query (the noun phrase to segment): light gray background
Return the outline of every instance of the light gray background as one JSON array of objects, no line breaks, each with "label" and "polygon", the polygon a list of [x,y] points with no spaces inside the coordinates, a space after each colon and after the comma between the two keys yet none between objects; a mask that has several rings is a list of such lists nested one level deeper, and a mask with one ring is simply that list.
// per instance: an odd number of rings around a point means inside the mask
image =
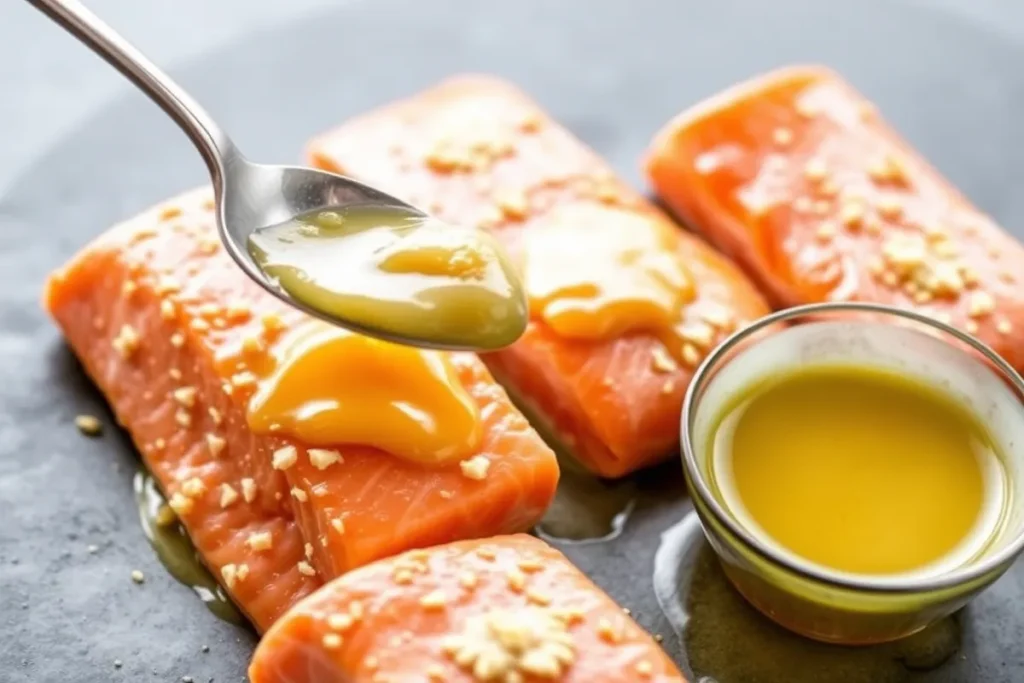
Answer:
[{"label": "light gray background", "polygon": [[[361,66],[366,42],[344,41],[345,4],[363,6],[354,30],[384,26],[384,10],[366,11],[376,0],[93,0],[90,5],[161,64],[178,74],[230,125],[245,148],[285,161],[295,158],[303,137],[354,112],[411,91],[454,69],[493,67],[529,87],[556,116],[609,158],[633,182],[637,182],[636,157],[652,130],[678,108],[764,66],[761,50],[774,51],[772,60],[825,55],[889,110],[898,126],[974,199],[1024,239],[1020,117],[1022,59],[1007,44],[1024,45],[1023,0],[917,0],[947,16],[897,11],[914,0],[819,0],[815,7],[846,8],[832,35],[781,19],[773,0],[465,0],[387,0],[388,22],[397,8],[408,7],[400,26],[407,32],[432,23],[435,33],[413,48],[433,59],[410,61],[396,40],[365,75],[345,74],[348,91],[331,90],[322,112],[301,108],[311,84],[334,82],[335,60],[347,53]],[[179,681],[182,675],[238,681],[251,652],[251,634],[216,621],[161,569],[140,535],[129,493],[135,451],[114,429],[101,441],[84,441],[69,424],[76,412],[104,414],[102,400],[79,371],[37,303],[44,274],[109,223],[201,178],[201,164],[160,114],[113,71],[21,0],[0,0],[0,538],[0,683]],[[642,497],[625,538],[600,547],[566,549],[615,599],[630,606],[646,628],[669,633],[647,586],[654,540],[679,514],[678,478],[657,487],[661,469],[640,482]],[[961,653],[928,682],[1020,682],[1023,669],[1024,564],[963,614]],[[722,678],[729,683],[771,680],[750,653],[767,638],[783,640],[794,670],[786,682],[903,683],[913,675],[897,662],[881,677],[858,665],[859,676],[846,676],[835,652],[814,659],[810,645],[753,622],[733,592],[722,590],[750,630],[715,638],[706,656],[727,662],[750,661],[747,669]],[[221,89],[222,73],[258,82],[262,57],[275,92],[296,106],[253,108],[236,97],[238,80]],[[310,36],[286,28],[300,22],[320,40],[321,65],[295,78],[295,63]],[[659,40],[609,50],[630,17]],[[652,88],[642,77],[669,62],[668,77],[685,72],[684,88]],[[268,28],[291,37],[277,46],[248,43],[249,37]],[[832,28],[832,10],[795,13]],[[721,14],[753,7],[744,29]],[[147,570],[146,587],[131,585],[127,572],[136,566]],[[689,63],[675,55],[689,38],[698,44]],[[215,61],[190,70],[203,56],[229,46]],[[695,37],[676,27],[703,19]],[[900,654],[883,651],[872,659],[894,660]],[[102,546],[97,556],[86,553],[88,542]],[[521,44],[534,47],[523,59]]]},{"label": "light gray background", "polygon": [[[127,85],[120,76],[55,27],[24,0],[4,0],[0,6],[0,189],[4,188],[25,164],[45,151],[49,142],[55,140]],[[87,5],[125,35],[159,64],[168,68],[185,64],[213,48],[241,40],[255,31],[296,21],[316,13],[333,10],[345,4],[374,0],[86,0]],[[1024,3],[1020,0],[894,0],[929,5],[1024,42]],[[665,0],[665,2],[693,2],[714,0]],[[625,2],[629,0],[591,0],[595,2]],[[483,3],[515,0],[479,0]],[[857,0],[821,0],[827,3]],[[408,0],[414,4],[431,0]]]}]

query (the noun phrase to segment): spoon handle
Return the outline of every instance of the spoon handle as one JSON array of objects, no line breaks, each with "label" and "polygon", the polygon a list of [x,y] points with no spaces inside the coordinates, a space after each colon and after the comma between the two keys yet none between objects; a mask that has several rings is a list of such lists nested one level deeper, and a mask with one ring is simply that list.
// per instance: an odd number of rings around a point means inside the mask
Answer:
[{"label": "spoon handle", "polygon": [[213,177],[215,187],[221,187],[225,164],[231,157],[240,155],[233,143],[223,130],[191,96],[137,49],[77,0],[27,0],[34,6],[111,64],[143,91],[168,114],[172,117],[200,151]]}]

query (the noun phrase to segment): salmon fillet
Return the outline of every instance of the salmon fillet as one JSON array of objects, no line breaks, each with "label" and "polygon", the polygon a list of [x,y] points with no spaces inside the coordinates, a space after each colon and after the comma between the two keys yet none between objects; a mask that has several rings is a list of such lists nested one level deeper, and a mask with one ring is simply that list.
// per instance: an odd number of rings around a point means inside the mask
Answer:
[{"label": "salmon fillet", "polygon": [[662,650],[616,604],[554,549],[533,537],[520,535],[462,542],[408,553],[358,569],[328,584],[294,608],[269,631],[258,646],[248,673],[252,683],[363,683],[431,681],[450,683],[620,683],[643,681],[683,683],[684,679]]},{"label": "salmon fillet", "polygon": [[732,88],[678,115],[654,139],[645,165],[655,191],[687,223],[736,260],[776,306],[847,300],[878,302],[916,310],[965,329],[993,347],[1017,369],[1024,369],[1024,346],[1018,342],[1024,326],[1024,291],[1017,282],[1024,270],[1024,248],[975,207],[886,124],[871,103],[830,70],[814,67],[793,67],[776,71]]},{"label": "salmon fillet", "polygon": [[[255,387],[255,376],[249,371],[283,334],[310,320],[252,283],[221,248],[216,231],[211,192],[205,189],[182,195],[108,231],[50,278],[44,302],[93,380],[105,394],[183,522],[203,558],[259,629],[268,628],[285,610],[327,580],[355,566],[407,549],[471,537],[526,530],[541,516],[554,493],[559,475],[554,455],[529,426],[475,355],[451,354],[451,361],[461,382],[479,408],[484,436],[478,452],[490,460],[485,476],[470,480],[458,464],[429,470],[372,448],[338,445],[338,461],[313,463],[304,445],[276,436],[257,436],[250,431],[245,413]],[[290,444],[298,453],[291,467],[274,466],[273,453]]]},{"label": "salmon fillet", "polygon": [[[492,77],[465,76],[448,80],[426,92],[354,119],[310,141],[308,155],[315,166],[350,175],[387,190],[449,222],[490,228],[515,256],[527,231],[544,230],[557,209],[615,206],[629,216],[642,216],[669,226],[668,220],[615,176],[607,165],[515,88]],[[485,363],[557,448],[568,452],[597,474],[615,478],[669,457],[678,442],[680,402],[699,357],[672,368],[656,362],[666,351],[659,339],[647,333],[631,333],[601,342],[560,337],[533,312],[525,335],[510,348],[483,356]],[[718,322],[712,338],[700,340],[704,352],[735,327],[768,312],[765,302],[736,267],[700,240],[670,227],[671,239],[696,284],[696,296],[686,305],[684,322]]]}]

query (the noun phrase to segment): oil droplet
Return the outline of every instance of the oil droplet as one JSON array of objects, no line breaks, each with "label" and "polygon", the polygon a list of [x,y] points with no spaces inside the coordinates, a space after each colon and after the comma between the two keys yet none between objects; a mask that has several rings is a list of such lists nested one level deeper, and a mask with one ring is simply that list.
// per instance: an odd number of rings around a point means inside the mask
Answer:
[{"label": "oil droplet", "polygon": [[581,543],[609,541],[620,536],[636,503],[636,485],[630,481],[609,481],[603,480],[585,471],[577,464],[560,457],[561,474],[555,498],[535,530],[538,536],[547,541]]},{"label": "oil droplet", "polygon": [[238,625],[247,625],[247,620],[225,594],[222,588],[202,562],[183,526],[176,520],[168,524],[158,523],[162,511],[167,509],[166,500],[149,471],[141,470],[134,477],[133,486],[142,529],[161,562],[172,576],[181,583],[191,588],[213,614],[225,621]]},{"label": "oil droplet", "polygon": [[776,625],[751,607],[729,583],[705,538],[696,514],[691,510],[681,521],[663,533],[655,557],[653,583],[659,605],[681,642],[684,660],[681,664],[699,683],[735,683],[781,681],[788,683],[900,683],[922,680],[920,672],[937,668],[950,660],[960,647],[960,626],[955,616],[947,618],[904,640],[875,646],[849,647],[820,643],[792,633]]}]

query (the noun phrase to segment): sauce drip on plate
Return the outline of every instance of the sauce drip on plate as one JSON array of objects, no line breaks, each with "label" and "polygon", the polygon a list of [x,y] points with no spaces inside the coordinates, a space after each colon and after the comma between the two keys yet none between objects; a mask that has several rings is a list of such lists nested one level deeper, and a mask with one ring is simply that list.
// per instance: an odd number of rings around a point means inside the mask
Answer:
[{"label": "sauce drip on plate", "polygon": [[292,221],[259,230],[250,237],[249,250],[258,266],[294,299],[323,314],[357,326],[366,332],[413,343],[480,349],[497,349],[511,344],[524,332],[527,321],[526,303],[517,274],[492,236],[477,229],[450,225],[409,209],[375,205],[359,205],[307,214]]}]

